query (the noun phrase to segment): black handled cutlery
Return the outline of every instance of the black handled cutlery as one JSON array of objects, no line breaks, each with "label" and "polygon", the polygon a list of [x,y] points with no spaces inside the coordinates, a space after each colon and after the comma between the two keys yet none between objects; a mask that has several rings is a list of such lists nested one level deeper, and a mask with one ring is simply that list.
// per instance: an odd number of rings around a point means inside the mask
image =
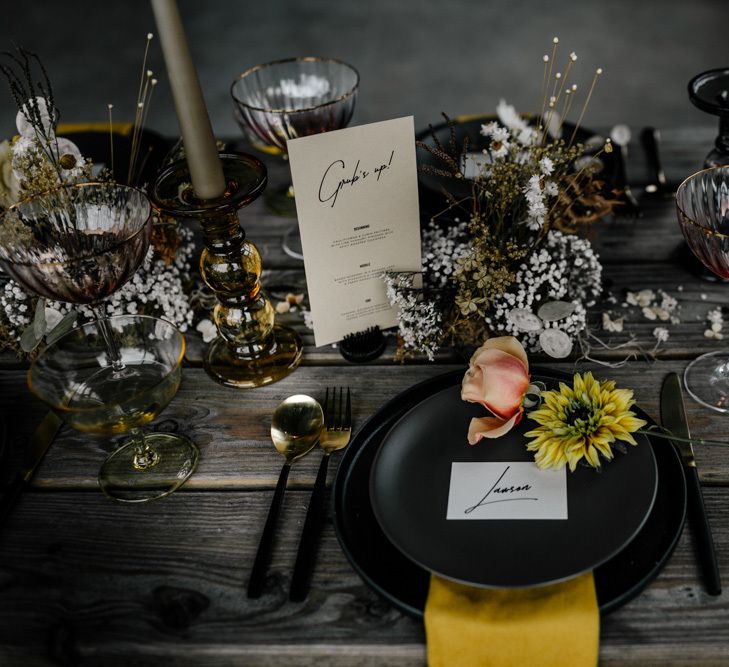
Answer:
[{"label": "black handled cutlery", "polygon": [[[689,513],[696,536],[698,556],[707,592],[711,595],[719,595],[721,591],[721,582],[711,529],[706,512],[695,460],[693,448],[690,442],[675,440],[674,442],[681,456],[687,485]],[[662,425],[673,435],[685,439],[690,439],[690,433],[686,418],[680,379],[676,373],[670,373],[664,381],[661,390],[660,405]]]}]

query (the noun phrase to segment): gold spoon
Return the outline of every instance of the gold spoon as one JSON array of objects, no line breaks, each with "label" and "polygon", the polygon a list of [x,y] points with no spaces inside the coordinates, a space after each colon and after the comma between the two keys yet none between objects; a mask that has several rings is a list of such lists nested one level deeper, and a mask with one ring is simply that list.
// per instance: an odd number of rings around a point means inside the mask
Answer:
[{"label": "gold spoon", "polygon": [[305,395],[294,395],[282,401],[273,413],[271,429],[271,438],[276,449],[285,459],[271,504],[249,580],[247,594],[249,598],[259,598],[262,592],[266,573],[270,562],[274,535],[290,469],[293,462],[307,453],[315,446],[321,434],[324,422],[321,405],[314,399]]}]

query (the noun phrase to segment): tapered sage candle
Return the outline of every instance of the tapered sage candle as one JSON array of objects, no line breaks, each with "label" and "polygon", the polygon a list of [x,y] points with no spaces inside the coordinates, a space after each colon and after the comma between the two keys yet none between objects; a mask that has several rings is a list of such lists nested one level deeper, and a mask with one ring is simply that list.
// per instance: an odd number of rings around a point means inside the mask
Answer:
[{"label": "tapered sage candle", "polygon": [[177,5],[176,0],[151,0],[180,128],[183,139],[186,157],[194,192],[200,199],[214,199],[224,194],[226,185],[222,167],[208,114],[195,68],[191,56]]}]

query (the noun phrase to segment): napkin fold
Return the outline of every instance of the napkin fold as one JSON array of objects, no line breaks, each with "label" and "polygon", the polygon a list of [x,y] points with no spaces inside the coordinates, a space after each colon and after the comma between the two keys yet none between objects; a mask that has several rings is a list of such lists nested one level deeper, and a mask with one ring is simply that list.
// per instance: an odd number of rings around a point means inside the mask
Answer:
[{"label": "napkin fold", "polygon": [[593,574],[589,572],[564,582],[547,586],[522,589],[484,589],[458,584],[431,574],[429,593],[425,609],[428,667],[544,667],[548,666],[593,667],[597,665],[599,649],[599,616]]}]

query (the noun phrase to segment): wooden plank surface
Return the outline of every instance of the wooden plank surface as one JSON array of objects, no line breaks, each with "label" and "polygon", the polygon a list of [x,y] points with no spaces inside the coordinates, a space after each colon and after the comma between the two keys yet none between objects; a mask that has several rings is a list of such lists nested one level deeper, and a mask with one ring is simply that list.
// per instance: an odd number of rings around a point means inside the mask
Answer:
[{"label": "wooden plank surface", "polygon": [[[249,601],[243,592],[282,460],[269,441],[270,414],[277,403],[292,392],[321,396],[326,385],[347,385],[353,389],[356,425],[360,425],[388,399],[420,381],[465,364],[455,353],[443,353],[436,364],[392,364],[393,341],[382,359],[365,366],[346,364],[333,346],[316,349],[298,314],[280,318],[300,330],[306,343],[303,366],[283,382],[252,391],[238,391],[215,385],[198,365],[200,352],[193,343],[181,390],[152,428],[184,432],[201,447],[200,468],[182,489],[165,500],[132,508],[105,500],[96,487],[96,472],[116,443],[63,429],[0,537],[0,665],[283,665],[424,665],[423,626],[391,608],[363,584],[340,551],[330,521],[325,530],[310,598],[299,605],[286,600],[297,543],[318,463],[318,452],[296,463],[291,475],[272,566],[262,599]],[[658,351],[656,361],[634,361],[616,370],[585,362],[579,365],[634,389],[640,407],[657,418],[659,385],[668,371],[682,372],[688,361],[703,351],[725,349],[725,342],[703,338],[707,310],[727,303],[727,286],[699,282],[684,266],[676,252],[682,239],[671,199],[645,199],[642,219],[605,221],[589,234],[603,261],[611,293],[620,305],[626,290],[661,289],[680,300],[680,324],[669,325],[671,339]],[[601,665],[729,665],[729,595],[712,598],[702,592],[689,525],[665,570],[644,593],[601,623]],[[28,436],[47,410],[26,389],[22,364],[5,356],[0,361],[0,404],[9,432],[0,485],[18,468]],[[291,221],[272,218],[258,201],[240,215],[247,232],[263,253],[265,287],[276,295],[306,287],[301,265],[283,254],[279,240]],[[729,449],[698,447],[696,454],[722,571],[729,577]],[[669,179],[676,181],[697,169],[713,142],[714,130],[685,129],[663,132],[662,153]],[[688,419],[696,436],[729,439],[728,419],[687,400]],[[647,321],[635,307],[626,314],[625,334],[611,336],[613,344],[634,335],[645,350],[653,346],[652,330],[661,323]],[[638,191],[647,178],[641,152],[633,146],[628,172]],[[267,157],[272,185],[287,178],[285,164]],[[612,305],[604,301],[592,310],[593,321]],[[571,373],[575,363],[548,363],[550,367]],[[615,363],[622,353],[603,351],[598,357]]]},{"label": "wooden plank surface", "polygon": [[[321,398],[326,384],[346,385],[352,388],[355,427],[361,425],[387,401],[414,384],[444,372],[465,367],[424,365],[348,367],[304,367],[278,383],[247,393],[217,385],[200,369],[185,369],[181,388],[176,398],[154,424],[154,429],[184,432],[199,446],[201,454],[198,470],[178,493],[208,489],[233,490],[270,488],[275,485],[283,459],[277,453],[269,440],[270,416],[277,403],[293,393],[305,393]],[[33,484],[37,489],[90,490],[96,492],[96,472],[118,441],[81,434],[69,428],[64,428],[37,471]],[[22,387],[22,372],[6,371],[0,375],[0,400],[16,418],[9,420],[11,460],[18,463],[28,437],[46,409]],[[684,361],[660,361],[653,364],[636,362],[609,372],[619,385],[633,388],[639,405],[655,419],[659,418],[659,388],[666,373],[684,369]],[[695,448],[702,480],[710,485],[729,484],[729,448],[705,446]],[[729,437],[729,427],[726,416],[706,409],[692,401],[687,401],[688,416],[693,433],[698,437]],[[319,459],[311,454],[295,464],[289,480],[290,488],[308,488],[314,484]],[[551,364],[550,368],[569,373],[574,370],[574,364]],[[580,364],[580,370],[592,369],[598,375],[606,372],[595,364]]]},{"label": "wooden plank surface", "polygon": [[[177,493],[163,502],[134,507],[113,504],[97,493],[28,492],[5,529],[0,548],[0,654],[1,664],[20,664],[19,657],[35,653],[40,639],[50,648],[45,658],[76,665],[111,664],[152,664],[154,655],[176,664],[282,664],[307,665],[323,660],[332,665],[423,664],[422,626],[383,603],[354,573],[339,548],[330,522],[325,528],[311,594],[304,603],[289,603],[287,597],[294,557],[309,494],[292,489],[286,496],[275,552],[263,596],[256,601],[246,598],[245,586],[272,491]],[[710,598],[702,592],[692,551],[692,534],[688,529],[663,573],[643,594],[602,622],[602,656],[607,664],[664,664],[693,655],[718,663],[729,642],[728,597]],[[712,488],[705,492],[709,516],[715,531],[722,569],[729,567],[729,488]]]}]

